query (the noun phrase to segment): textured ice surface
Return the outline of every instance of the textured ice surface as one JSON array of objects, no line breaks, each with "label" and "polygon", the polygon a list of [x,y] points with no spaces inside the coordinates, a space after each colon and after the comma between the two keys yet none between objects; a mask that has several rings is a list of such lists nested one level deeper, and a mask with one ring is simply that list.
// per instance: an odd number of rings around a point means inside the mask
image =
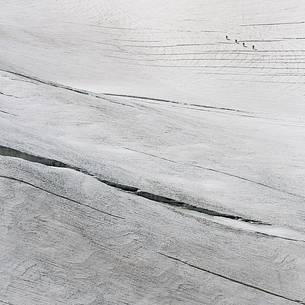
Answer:
[{"label": "textured ice surface", "polygon": [[304,92],[304,59],[305,33],[304,4],[300,1],[206,1],[198,0],[142,1],[110,0],[100,1],[0,0],[0,303],[12,305],[64,304],[79,305],[161,304],[250,305],[304,304],[305,261],[304,182],[305,173]]}]

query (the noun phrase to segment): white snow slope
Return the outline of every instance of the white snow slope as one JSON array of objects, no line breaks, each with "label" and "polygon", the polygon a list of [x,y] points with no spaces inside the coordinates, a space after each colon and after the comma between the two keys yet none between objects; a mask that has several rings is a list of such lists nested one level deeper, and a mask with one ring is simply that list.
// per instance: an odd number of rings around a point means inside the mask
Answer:
[{"label": "white snow slope", "polygon": [[179,0],[160,1],[136,0],[72,1],[0,0],[0,304],[19,305],[61,304],[78,305],[170,305],[260,305],[305,304],[305,190],[305,103],[304,99],[305,41],[305,5],[302,1],[240,0],[231,1]]}]

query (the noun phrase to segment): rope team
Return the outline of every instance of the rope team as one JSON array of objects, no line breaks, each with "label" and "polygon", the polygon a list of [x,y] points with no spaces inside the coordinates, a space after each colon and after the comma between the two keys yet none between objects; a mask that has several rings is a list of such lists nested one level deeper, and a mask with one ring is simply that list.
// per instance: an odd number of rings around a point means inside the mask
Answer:
[{"label": "rope team", "polygon": [[[242,42],[242,46],[246,48],[247,48],[247,44],[246,46],[245,42]],[[229,41],[230,40],[232,40],[227,36],[229,35],[224,36],[227,38],[225,39]],[[255,45],[252,45],[252,50],[256,50]],[[236,38],[235,41],[235,43],[238,44],[240,43],[240,40],[239,42]]]}]

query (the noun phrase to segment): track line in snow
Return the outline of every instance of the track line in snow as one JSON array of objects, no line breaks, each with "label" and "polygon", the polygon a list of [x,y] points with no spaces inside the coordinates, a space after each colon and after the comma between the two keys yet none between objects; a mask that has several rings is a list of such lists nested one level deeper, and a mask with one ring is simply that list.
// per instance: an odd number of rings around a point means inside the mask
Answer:
[{"label": "track line in snow", "polygon": [[279,188],[274,187],[261,182],[256,181],[242,176],[234,174],[224,171],[208,167],[201,166],[199,165],[186,163],[184,162],[180,162],[173,160],[160,156],[153,154],[140,151],[125,147],[122,147],[125,149],[142,154],[155,158],[156,158],[169,162],[181,165],[193,167],[213,172],[227,176],[239,179],[248,182],[267,188],[271,189],[278,192],[284,193],[288,195],[300,198],[305,199],[305,196],[291,192],[283,190]]},{"label": "track line in snow", "polygon": [[161,252],[156,252],[160,255],[174,261],[184,265],[192,268],[221,278],[240,285],[245,286],[251,289],[253,289],[259,292],[270,295],[295,303],[305,305],[305,301],[295,299],[291,297],[288,297],[272,291],[247,283],[237,279],[235,279],[226,275],[197,266],[194,264],[190,263],[185,260],[177,258]]},{"label": "track line in snow", "polygon": [[0,178],[6,179],[24,184],[36,189],[37,189],[49,194],[76,204],[80,206],[82,206],[94,211],[116,218],[121,219],[125,219],[125,218],[120,216],[109,213],[99,209],[87,204],[81,202],[62,195],[56,193],[43,188],[33,184],[24,180],[13,177],[2,175],[0,175]]}]

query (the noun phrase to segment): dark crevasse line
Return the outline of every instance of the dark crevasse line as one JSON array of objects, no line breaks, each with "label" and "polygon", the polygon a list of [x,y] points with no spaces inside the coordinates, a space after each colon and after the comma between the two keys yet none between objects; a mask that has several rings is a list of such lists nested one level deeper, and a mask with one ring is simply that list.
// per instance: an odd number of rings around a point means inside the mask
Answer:
[{"label": "dark crevasse line", "polygon": [[43,80],[36,77],[27,75],[25,74],[12,71],[4,69],[0,69],[0,71],[7,73],[12,74],[16,76],[22,77],[32,81],[47,85],[55,87],[64,89],[75,92],[80,94],[89,95],[89,92],[85,91],[86,90],[81,90],[67,86],[55,82]]},{"label": "dark crevasse line", "polygon": [[49,194],[74,203],[78,205],[82,206],[95,211],[112,217],[121,219],[125,219],[125,218],[120,216],[109,213],[81,202],[62,195],[56,193],[35,185],[29,182],[23,180],[8,176],[2,175],[0,175],[0,178],[6,179],[24,184],[34,188],[40,190]]},{"label": "dark crevasse line", "polygon": [[201,108],[212,109],[227,111],[239,112],[244,113],[248,113],[248,112],[236,109],[231,108],[219,107],[207,105],[203,105],[190,103],[183,103],[181,102],[164,99],[155,98],[139,96],[131,95],[127,95],[111,93],[102,93],[107,96],[121,97],[137,99],[142,100],[146,100],[157,101],[166,103],[177,104],[187,104],[187,105]]},{"label": "dark crevasse line", "polygon": [[131,186],[118,183],[117,183],[110,181],[98,178],[99,177],[94,176],[97,180],[107,185],[121,190],[124,191],[132,193],[136,193],[140,190],[138,188]]},{"label": "dark crevasse line", "polygon": [[51,81],[42,80],[42,79],[32,76],[27,75],[25,74],[12,71],[4,69],[0,69],[0,71],[14,75],[31,81],[34,83],[38,83],[53,87],[70,91],[80,94],[85,95],[106,101],[110,102],[110,103],[122,105],[128,107],[134,108],[134,106],[110,100],[102,96],[90,91],[79,89],[68,86]]},{"label": "dark crevasse line", "polygon": [[239,216],[220,212],[196,206],[191,204],[155,194],[141,190],[136,187],[118,183],[99,178],[98,176],[89,172],[78,167],[67,164],[57,160],[37,156],[12,148],[6,146],[0,145],[0,156],[12,157],[22,159],[30,162],[37,163],[52,167],[63,168],[70,169],[87,175],[92,177],[96,179],[100,182],[107,185],[120,190],[128,192],[137,196],[145,198],[152,201],[169,205],[169,206],[178,207],[186,210],[193,211],[211,216],[227,218],[233,220],[237,220],[249,223],[269,225],[258,220],[249,219]]},{"label": "dark crevasse line", "polygon": [[61,84],[51,81],[47,81],[36,77],[4,69],[0,69],[0,71],[24,78],[34,82],[70,91],[80,94],[85,95],[99,99],[102,99],[111,103],[122,105],[128,107],[134,108],[134,106],[107,99],[106,96],[125,97],[142,100],[148,100],[174,104],[178,105],[182,105],[187,104],[187,105],[199,108],[217,110],[226,111],[244,114],[249,114],[249,112],[237,109],[221,107],[212,106],[208,105],[203,105],[191,103],[185,103],[163,99],[144,97],[140,96],[128,95],[124,95],[108,93],[102,93],[102,96],[96,93],[85,90],[75,88]]},{"label": "dark crevasse line", "polygon": [[8,97],[19,98],[19,97],[12,95],[4,93],[0,91],[0,95],[2,95]]},{"label": "dark crevasse line", "polygon": [[197,266],[184,260],[171,256],[160,252],[156,252],[160,255],[167,258],[180,263],[187,266],[213,275],[229,281],[237,284],[242,285],[260,292],[289,301],[294,303],[301,304],[305,305],[305,301],[294,299],[271,291],[251,284],[246,283],[241,281],[222,274],[200,267]]},{"label": "dark crevasse line", "polygon": [[272,26],[287,25],[291,25],[304,24],[305,22],[305,21],[301,21],[297,22],[297,21],[295,22],[286,22],[270,23],[264,23],[248,24],[241,24],[240,26],[246,27],[257,26]]},{"label": "dark crevasse line", "polygon": [[26,153],[16,149],[11,148],[6,146],[0,145],[0,155],[9,157],[13,157],[21,159],[35,163],[39,163],[48,166],[63,168],[67,168],[72,169],[78,171],[82,171],[80,168],[72,166],[57,160],[46,158]]},{"label": "dark crevasse line", "polygon": [[227,219],[243,221],[243,222],[259,224],[270,225],[261,221],[250,219],[245,218],[235,215],[219,212],[212,210],[200,207],[193,205],[180,201],[175,200],[170,198],[158,195],[143,191],[139,190],[136,193],[136,195],[140,196],[153,201],[166,204],[171,206],[178,207],[191,211],[193,211],[211,216],[218,217],[227,218]]},{"label": "dark crevasse line", "polygon": [[13,116],[17,116],[14,114],[12,114],[8,112],[1,110],[0,111],[0,112],[5,114],[8,115]]}]

